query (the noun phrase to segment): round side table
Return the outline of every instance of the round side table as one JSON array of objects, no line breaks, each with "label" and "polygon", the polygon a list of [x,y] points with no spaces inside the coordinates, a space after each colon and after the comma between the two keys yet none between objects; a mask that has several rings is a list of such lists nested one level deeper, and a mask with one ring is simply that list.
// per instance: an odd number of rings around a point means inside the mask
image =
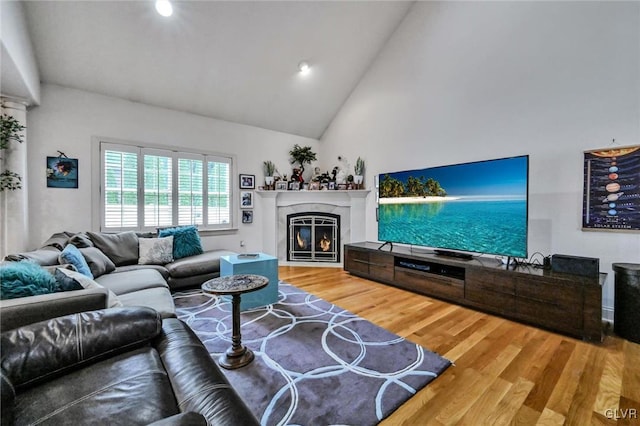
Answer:
[{"label": "round side table", "polygon": [[233,275],[215,278],[202,284],[202,290],[205,292],[220,295],[232,295],[232,346],[225,353],[220,356],[218,362],[221,367],[228,369],[236,369],[244,366],[248,364],[254,359],[254,355],[252,351],[241,343],[240,318],[240,312],[241,294],[259,290],[267,286],[269,282],[268,278],[259,275],[247,274]]}]

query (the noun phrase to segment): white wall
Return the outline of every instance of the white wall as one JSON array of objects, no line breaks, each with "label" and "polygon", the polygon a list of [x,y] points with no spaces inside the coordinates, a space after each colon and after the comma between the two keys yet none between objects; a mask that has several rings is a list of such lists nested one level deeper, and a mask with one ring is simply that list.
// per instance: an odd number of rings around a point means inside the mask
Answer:
[{"label": "white wall", "polygon": [[[361,155],[366,161],[366,183],[371,188],[376,173],[525,154],[530,154],[529,253],[560,253],[600,258],[601,272],[609,272],[603,305],[613,307],[613,283],[612,262],[640,262],[640,233],[586,232],[581,230],[583,151],[608,146],[614,137],[620,146],[640,143],[640,2],[417,2],[321,139],[323,160],[335,162],[338,155],[347,156],[352,160]],[[367,238],[376,241],[375,197],[368,198]]]},{"label": "white wall", "polygon": [[[283,173],[291,174],[288,152],[296,143],[318,151],[318,140],[203,117],[53,85],[42,85],[42,104],[28,112],[29,135],[28,154],[30,235],[28,239],[30,248],[36,248],[54,232],[90,230],[92,210],[91,198],[94,187],[92,181],[92,136],[98,136],[129,141],[207,150],[237,155],[237,173],[255,174],[257,186],[263,184],[262,161],[273,160]],[[255,197],[254,224],[239,224],[239,232],[203,238],[205,249],[226,248],[237,251],[256,251],[262,248],[262,233],[260,227],[260,197]],[[45,161],[47,156],[57,156],[58,149],[71,158],[79,158],[79,189],[46,188]],[[238,243],[243,240],[247,243],[243,250]]]},{"label": "white wall", "polygon": [[1,68],[2,72],[1,85],[2,94],[23,99],[29,104],[38,104],[40,99],[40,80],[34,52],[27,26],[23,3],[19,1],[1,1],[0,6],[0,20]]}]

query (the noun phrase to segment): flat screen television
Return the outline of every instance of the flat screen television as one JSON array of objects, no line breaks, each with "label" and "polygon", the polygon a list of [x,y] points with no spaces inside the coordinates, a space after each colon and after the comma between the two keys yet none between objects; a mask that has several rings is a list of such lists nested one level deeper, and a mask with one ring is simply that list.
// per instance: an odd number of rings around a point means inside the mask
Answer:
[{"label": "flat screen television", "polygon": [[528,203],[528,156],[521,156],[387,173],[378,175],[378,240],[383,242],[398,243],[428,247],[436,249],[436,253],[456,255],[472,253],[491,254],[510,257],[527,258]]}]

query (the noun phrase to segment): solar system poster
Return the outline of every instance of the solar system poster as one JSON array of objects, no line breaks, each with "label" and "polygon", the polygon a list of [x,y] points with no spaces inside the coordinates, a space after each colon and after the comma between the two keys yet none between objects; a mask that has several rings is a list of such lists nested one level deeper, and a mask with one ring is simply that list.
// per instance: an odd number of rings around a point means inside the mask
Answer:
[{"label": "solar system poster", "polygon": [[634,231],[640,230],[640,145],[636,146],[620,147],[588,151],[584,152],[584,177],[583,229],[589,230]]}]

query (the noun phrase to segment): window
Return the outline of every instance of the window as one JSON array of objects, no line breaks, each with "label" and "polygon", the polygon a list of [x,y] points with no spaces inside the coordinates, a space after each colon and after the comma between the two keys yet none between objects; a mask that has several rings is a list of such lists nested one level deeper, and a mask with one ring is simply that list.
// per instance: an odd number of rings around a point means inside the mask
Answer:
[{"label": "window", "polygon": [[108,231],[133,230],[154,230],[158,227],[186,225],[196,225],[203,229],[226,229],[232,226],[231,206],[232,202],[231,181],[232,157],[208,155],[204,153],[178,152],[167,150],[101,142],[100,149],[102,182],[101,203],[101,229]]}]

